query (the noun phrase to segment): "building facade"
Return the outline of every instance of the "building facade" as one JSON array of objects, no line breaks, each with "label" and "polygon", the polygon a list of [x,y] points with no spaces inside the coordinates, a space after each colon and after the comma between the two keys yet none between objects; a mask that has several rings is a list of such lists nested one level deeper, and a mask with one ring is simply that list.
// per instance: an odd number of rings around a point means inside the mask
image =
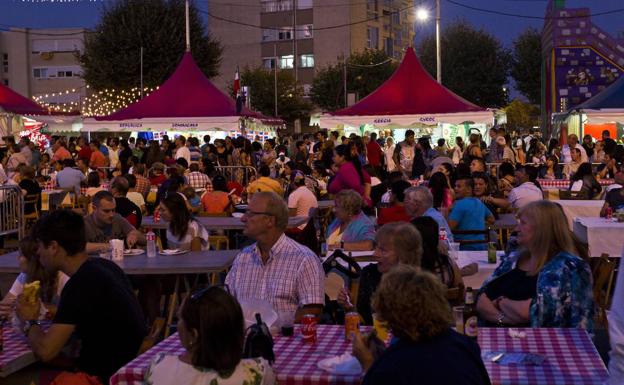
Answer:
[{"label": "building facade", "polygon": [[369,48],[385,50],[390,56],[401,59],[404,49],[414,44],[414,15],[413,0],[299,0],[234,0],[226,2],[208,0],[209,13],[214,16],[209,19],[209,29],[212,36],[220,41],[224,48],[219,76],[213,80],[224,92],[232,82],[237,66],[242,70],[245,66],[292,71],[306,92],[310,89],[316,70],[330,64],[339,63],[351,54]]},{"label": "building facade", "polygon": [[22,95],[29,98],[41,96],[45,97],[44,102],[52,104],[60,104],[79,103],[86,93],[85,83],[81,76],[83,71],[76,55],[83,52],[86,29],[32,29],[14,28],[9,31],[0,31],[0,55],[2,59],[2,65],[0,73],[0,81]]},{"label": "building facade", "polygon": [[561,122],[553,123],[551,117],[559,113],[567,111],[597,95],[624,74],[624,39],[612,36],[592,20],[590,8],[567,8],[564,0],[550,0],[547,6],[544,27],[542,33],[542,66],[541,70],[542,92],[542,102],[541,109],[545,137],[565,137],[567,133],[574,133],[581,136],[580,122],[576,122],[565,132],[560,131]]}]

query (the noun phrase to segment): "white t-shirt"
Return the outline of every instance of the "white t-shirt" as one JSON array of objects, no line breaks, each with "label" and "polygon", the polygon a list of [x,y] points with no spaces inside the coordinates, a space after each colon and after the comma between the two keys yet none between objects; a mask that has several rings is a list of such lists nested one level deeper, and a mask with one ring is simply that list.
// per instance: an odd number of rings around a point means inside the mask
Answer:
[{"label": "white t-shirt", "polygon": [[144,205],[145,205],[145,201],[143,196],[140,192],[132,191],[127,193],[126,197],[132,202],[140,208]]},{"label": "white t-shirt", "polygon": [[207,230],[200,223],[195,220],[190,220],[187,231],[184,237],[180,240],[177,236],[173,235],[169,229],[167,229],[166,233],[168,248],[173,249],[190,250],[192,240],[196,237],[201,237],[202,251],[209,250],[209,234]]},{"label": "white t-shirt", "polygon": [[508,199],[514,209],[519,209],[531,202],[543,199],[543,193],[534,183],[530,182],[526,182],[511,190]]},{"label": "white t-shirt", "polygon": [[[289,195],[288,200],[288,205],[289,209],[296,209],[297,211],[296,216],[309,216],[310,208],[318,208],[318,202],[316,196],[309,189],[304,186],[301,186],[295,190]],[[305,223],[297,227],[302,230],[308,224]]]},{"label": "white t-shirt", "polygon": [[[20,273],[14,282],[9,291],[12,296],[16,297],[22,294],[24,285],[27,283],[27,278],[26,273]],[[57,285],[55,296],[57,300],[60,299],[61,293],[65,285],[69,281],[70,277],[58,270]],[[44,319],[47,313],[47,309],[42,304],[40,311],[40,318]]]},{"label": "white t-shirt", "polygon": [[184,158],[189,166],[191,163],[191,157],[190,150],[185,146],[183,146],[176,150],[175,155],[175,160],[176,160],[180,158]]}]

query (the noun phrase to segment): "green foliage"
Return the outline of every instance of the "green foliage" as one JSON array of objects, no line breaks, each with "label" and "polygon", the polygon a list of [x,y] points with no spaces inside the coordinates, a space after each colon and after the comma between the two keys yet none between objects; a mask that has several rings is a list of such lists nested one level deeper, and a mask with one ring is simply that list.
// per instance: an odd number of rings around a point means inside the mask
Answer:
[{"label": "green foliage", "polygon": [[[250,86],[250,104],[253,109],[269,116],[275,116],[275,91],[274,72],[266,69],[262,66],[254,68],[246,67],[240,72],[240,78],[241,86]],[[292,73],[288,71],[277,71],[278,107],[278,116],[286,121],[291,122],[308,116],[313,106],[303,98],[304,92],[302,87],[297,84]],[[229,93],[233,95],[232,84],[229,87]]]},{"label": "green foliage", "polygon": [[515,39],[513,43],[513,53],[511,69],[511,75],[515,81],[518,90],[533,104],[540,104],[541,100],[541,33],[534,28],[528,28]]},{"label": "green foliage", "polygon": [[[503,88],[507,81],[511,60],[510,52],[504,48],[498,39],[483,30],[478,30],[463,20],[454,22],[443,29],[441,39],[442,65],[442,85],[464,98],[482,107],[500,107],[507,105],[507,96]],[[436,78],[436,44],[434,35],[430,35],[423,40],[418,50],[420,61],[430,74]]]},{"label": "green foliage", "polygon": [[538,126],[539,122],[540,111],[537,106],[529,103],[523,102],[515,98],[505,109],[506,117],[507,121],[506,125],[508,128],[516,130]]},{"label": "green foliage", "polygon": [[[366,49],[362,52],[353,53],[347,60],[347,93],[356,93],[357,99],[362,99],[376,89],[391,76],[398,66],[383,50]],[[311,100],[322,109],[331,111],[345,107],[344,86],[344,64],[340,62],[335,64],[331,64],[318,70],[312,85],[311,94]]]},{"label": "green foliage", "polygon": [[[108,88],[129,89],[140,85],[140,47],[143,47],[143,68],[144,86],[155,87],[163,83],[173,72],[179,63],[185,50],[185,0],[116,0],[104,6],[100,24],[96,27],[95,32],[88,35],[85,44],[84,54],[79,57],[83,69],[86,82],[95,90],[102,90]],[[191,51],[197,64],[209,78],[217,75],[222,49],[220,44],[209,36],[195,6],[191,4],[189,13],[191,36]]]}]

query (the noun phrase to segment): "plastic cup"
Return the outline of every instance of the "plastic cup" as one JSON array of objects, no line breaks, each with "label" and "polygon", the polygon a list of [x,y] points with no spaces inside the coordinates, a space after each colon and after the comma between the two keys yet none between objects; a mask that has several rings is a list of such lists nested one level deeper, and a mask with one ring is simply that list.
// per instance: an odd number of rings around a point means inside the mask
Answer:
[{"label": "plastic cup", "polygon": [[463,321],[464,306],[454,306],[452,309],[453,312],[453,316],[455,324],[455,329],[458,333],[463,334],[464,334],[464,319]]}]

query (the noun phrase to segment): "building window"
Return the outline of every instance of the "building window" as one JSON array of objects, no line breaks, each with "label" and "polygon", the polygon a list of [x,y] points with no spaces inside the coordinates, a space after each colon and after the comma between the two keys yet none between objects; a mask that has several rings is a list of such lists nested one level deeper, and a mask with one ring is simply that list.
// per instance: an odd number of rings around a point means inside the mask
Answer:
[{"label": "building window", "polygon": [[281,56],[279,59],[279,67],[285,69],[292,69],[293,67],[294,56],[292,55],[287,55],[285,56]]},{"label": "building window", "polygon": [[9,69],[8,53],[3,53],[3,58],[2,62],[3,66],[3,71],[4,73],[8,73]]},{"label": "building window", "polygon": [[292,0],[272,0],[270,1],[263,1],[261,4],[262,8],[262,12],[273,12],[288,11],[292,9]]},{"label": "building window", "polygon": [[47,78],[48,76],[48,69],[46,68],[34,68],[33,70],[33,74],[34,78]]},{"label": "building window", "polygon": [[308,9],[313,7],[313,0],[297,0],[297,9]]},{"label": "building window", "polygon": [[378,1],[376,0],[368,0],[367,3],[367,10],[375,12],[378,11]]},{"label": "building window", "polygon": [[267,69],[274,69],[275,67],[275,58],[271,57],[267,58],[263,58],[263,67]]},{"label": "building window", "polygon": [[314,55],[312,54],[303,54],[305,55],[300,55],[300,63],[299,67],[302,68],[313,68],[314,66]]},{"label": "building window", "polygon": [[297,28],[297,39],[306,39],[313,38],[313,25],[311,24],[308,24],[304,25],[299,25]]},{"label": "building window", "polygon": [[385,51],[387,55],[392,57],[394,56],[393,53],[394,52],[393,47],[393,39],[390,37],[389,37],[385,39]]},{"label": "building window", "polygon": [[398,25],[401,23],[400,16],[400,11],[396,10],[398,11],[394,11],[394,12],[392,15],[392,23],[396,25]]},{"label": "building window", "polygon": [[367,32],[367,46],[368,48],[377,49],[378,47],[379,33],[379,29],[375,27],[368,27]]},{"label": "building window", "polygon": [[278,39],[281,40],[292,40],[292,27],[282,27],[278,32]]},{"label": "building window", "polygon": [[277,40],[277,30],[273,29],[263,29],[262,32],[262,41],[273,41]]}]

